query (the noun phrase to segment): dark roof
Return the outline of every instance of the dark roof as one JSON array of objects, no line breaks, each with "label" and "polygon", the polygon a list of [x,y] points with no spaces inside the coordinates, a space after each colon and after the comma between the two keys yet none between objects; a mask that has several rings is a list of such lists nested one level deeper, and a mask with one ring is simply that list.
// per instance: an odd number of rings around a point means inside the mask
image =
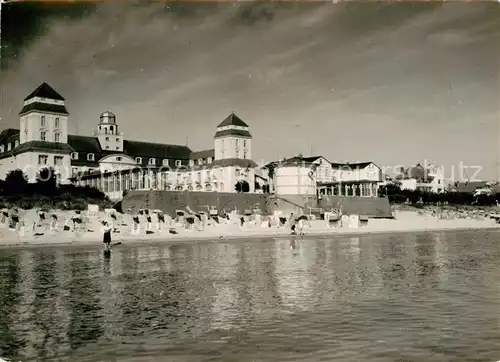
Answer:
[{"label": "dark roof", "polygon": [[231,114],[220,123],[217,127],[224,127],[234,125],[232,126],[248,127],[246,128],[250,127],[240,118],[232,112],[231,113]]},{"label": "dark roof", "polygon": [[36,151],[46,152],[53,153],[68,154],[74,151],[68,144],[43,141],[30,141],[20,145],[20,146],[13,150],[12,154],[15,155],[20,154],[25,152]]},{"label": "dark roof", "polygon": [[0,145],[5,143],[5,144],[9,142],[12,138],[19,139],[19,131],[18,129],[8,128],[9,129],[5,129],[1,132],[0,133]]},{"label": "dark roof", "polygon": [[215,157],[215,151],[214,149],[210,149],[208,150],[207,150],[192,152],[190,156],[190,159],[195,160],[202,158],[200,159],[206,159],[210,157],[213,158]]},{"label": "dark roof", "polygon": [[29,95],[23,100],[25,101],[31,99],[35,97],[46,98],[54,100],[58,100],[63,101],[65,100],[59,93],[54,90],[51,86],[44,82],[38,87]]},{"label": "dark roof", "polygon": [[367,162],[347,163],[331,163],[333,169],[334,168],[339,168],[358,169],[363,169],[373,163],[373,162],[369,161],[371,162]]},{"label": "dark roof", "polygon": [[271,162],[265,165],[264,167],[267,168],[273,168],[277,166],[295,166],[298,164],[310,165],[317,161],[318,159],[323,158],[325,157],[321,156],[315,156],[305,157],[299,156],[295,156],[290,158],[289,158]]},{"label": "dark roof", "polygon": [[227,136],[236,136],[241,137],[252,138],[252,137],[249,131],[245,130],[227,129],[228,130],[217,131],[214,137],[215,138]]},{"label": "dark roof", "polygon": [[100,153],[102,150],[100,146],[99,140],[95,137],[90,136],[72,135],[68,135],[68,142],[74,150],[76,152],[96,153]]},{"label": "dark roof", "polygon": [[192,152],[189,147],[180,145],[164,144],[146,142],[138,141],[134,141],[124,140],[124,150],[126,154],[132,157],[141,157],[141,156],[165,159],[182,159],[186,160],[189,159]]},{"label": "dark roof", "polygon": [[[0,153],[0,159],[2,159],[10,157],[13,155],[14,148],[16,140],[19,141],[19,130],[10,128],[1,131],[0,134],[0,145],[3,145],[5,148],[3,153]],[[12,149],[9,151],[7,147],[7,146],[10,142]]]},{"label": "dark roof", "polygon": [[41,112],[54,113],[64,115],[69,115],[68,111],[64,105],[59,105],[39,102],[35,102],[24,106],[23,107],[19,113],[19,115],[22,115],[31,111],[37,111]]},{"label": "dark roof", "polygon": [[474,192],[477,188],[481,188],[488,187],[489,185],[487,181],[473,181],[471,182],[458,182],[450,186],[451,189],[458,192],[470,193],[474,193]]},{"label": "dark roof", "polygon": [[259,166],[252,160],[246,159],[229,158],[231,159],[224,159],[216,160],[209,166],[214,167],[220,167],[235,166],[242,167],[247,168],[245,167],[254,168]]},{"label": "dark roof", "polygon": [[[90,136],[72,135],[68,135],[68,143],[78,154],[78,160],[71,160],[71,166],[80,166],[97,167],[99,159],[102,158],[103,154],[98,138]],[[94,161],[89,161],[87,154],[94,154]]]}]

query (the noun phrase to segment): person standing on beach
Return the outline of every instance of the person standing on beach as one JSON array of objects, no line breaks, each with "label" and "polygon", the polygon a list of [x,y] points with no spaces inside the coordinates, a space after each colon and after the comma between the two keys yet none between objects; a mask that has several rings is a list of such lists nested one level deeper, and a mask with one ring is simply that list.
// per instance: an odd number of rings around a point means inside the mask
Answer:
[{"label": "person standing on beach", "polygon": [[304,230],[304,218],[302,217],[300,217],[298,221],[298,227],[299,235],[302,236],[304,235],[303,228]]},{"label": "person standing on beach", "polygon": [[103,236],[103,242],[105,246],[105,251],[108,252],[110,251],[111,238],[111,234],[112,228],[109,226],[107,221],[103,221],[102,224],[102,228],[101,228]]},{"label": "person standing on beach", "polygon": [[290,215],[289,222],[292,236],[296,234],[296,220],[293,213],[291,213]]}]

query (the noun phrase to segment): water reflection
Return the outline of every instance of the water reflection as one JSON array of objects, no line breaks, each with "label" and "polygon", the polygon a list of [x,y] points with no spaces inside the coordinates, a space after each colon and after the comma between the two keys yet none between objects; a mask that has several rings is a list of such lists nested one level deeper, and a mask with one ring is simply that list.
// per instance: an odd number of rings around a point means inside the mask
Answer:
[{"label": "water reflection", "polygon": [[13,327],[16,321],[16,307],[21,301],[20,285],[21,281],[20,264],[19,255],[15,256],[10,256],[0,252],[0,270],[2,271],[0,281],[0,356],[12,356],[12,358],[19,358],[21,354],[21,349],[25,346],[25,342],[18,334]]},{"label": "water reflection", "polygon": [[103,258],[101,249],[9,250],[0,253],[0,352],[2,356],[35,361],[91,361],[149,359],[189,361],[218,360],[239,360],[280,361],[292,357],[305,361],[330,360],[357,361],[365,359],[380,361],[407,359],[420,360],[500,360],[500,323],[496,316],[500,305],[499,296],[498,234],[485,234],[482,238],[476,233],[461,233],[389,235],[308,239],[269,239],[223,243],[210,243],[129,247],[125,245],[114,248],[110,259]]},{"label": "water reflection", "polygon": [[76,350],[98,340],[104,334],[105,321],[99,299],[100,291],[99,284],[103,274],[96,272],[100,269],[98,252],[88,252],[83,254],[73,253],[68,256],[69,264],[68,271],[71,279],[64,288],[68,291],[68,297],[66,303],[69,313],[69,319],[68,334],[70,349]]}]

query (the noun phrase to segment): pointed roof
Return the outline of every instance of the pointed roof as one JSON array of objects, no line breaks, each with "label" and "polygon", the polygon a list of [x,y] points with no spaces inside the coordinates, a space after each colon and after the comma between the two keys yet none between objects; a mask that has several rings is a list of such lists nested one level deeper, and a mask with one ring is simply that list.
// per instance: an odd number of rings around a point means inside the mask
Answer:
[{"label": "pointed roof", "polygon": [[35,97],[46,98],[54,100],[64,101],[65,99],[49,85],[48,84],[44,82],[38,87],[29,95],[23,100],[26,101]]},{"label": "pointed roof", "polygon": [[232,112],[231,113],[231,114],[220,123],[217,127],[224,127],[234,125],[232,126],[249,127],[247,124]]}]

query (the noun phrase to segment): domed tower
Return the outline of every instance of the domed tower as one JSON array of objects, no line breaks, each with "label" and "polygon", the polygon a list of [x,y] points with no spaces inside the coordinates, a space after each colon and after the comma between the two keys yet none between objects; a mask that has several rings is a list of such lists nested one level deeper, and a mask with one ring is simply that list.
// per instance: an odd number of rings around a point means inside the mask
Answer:
[{"label": "domed tower", "polygon": [[123,134],[119,132],[115,114],[109,111],[104,111],[100,116],[100,120],[95,134],[98,138],[102,149],[108,151],[123,152]]},{"label": "domed tower", "polygon": [[249,126],[235,114],[233,112],[217,126],[217,131],[214,137],[215,158],[216,160],[225,159],[246,159],[251,160],[251,147],[252,137],[249,131]]}]

